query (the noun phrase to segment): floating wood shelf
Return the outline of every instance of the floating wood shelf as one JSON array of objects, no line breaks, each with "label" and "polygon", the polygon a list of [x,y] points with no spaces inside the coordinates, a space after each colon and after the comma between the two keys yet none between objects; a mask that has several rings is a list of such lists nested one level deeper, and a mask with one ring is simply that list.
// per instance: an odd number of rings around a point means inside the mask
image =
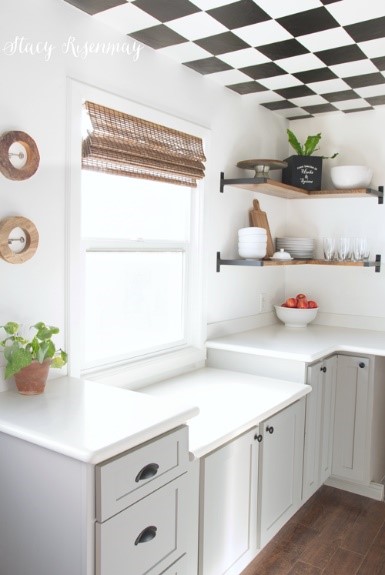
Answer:
[{"label": "floating wood shelf", "polygon": [[384,190],[382,185],[377,190],[369,188],[347,189],[343,190],[339,189],[324,190],[311,192],[303,189],[287,185],[277,181],[265,178],[250,178],[224,179],[224,172],[221,172],[220,183],[220,192],[223,193],[224,185],[229,185],[246,189],[251,191],[264,193],[268,195],[290,199],[307,199],[361,197],[378,197],[378,204],[383,204]]},{"label": "floating wood shelf", "polygon": [[381,268],[381,255],[377,254],[374,261],[362,261],[358,262],[348,261],[330,261],[319,259],[311,259],[301,260],[297,259],[287,261],[260,260],[252,259],[221,259],[220,252],[217,252],[216,267],[216,271],[220,273],[220,267],[224,265],[241,266],[249,266],[260,267],[304,265],[317,265],[334,266],[357,267],[375,267],[375,272],[379,272]]}]

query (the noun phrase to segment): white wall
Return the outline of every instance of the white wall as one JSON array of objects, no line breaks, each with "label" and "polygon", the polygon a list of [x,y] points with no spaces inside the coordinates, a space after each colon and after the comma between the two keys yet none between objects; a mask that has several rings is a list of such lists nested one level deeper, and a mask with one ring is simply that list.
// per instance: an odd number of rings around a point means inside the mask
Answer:
[{"label": "white wall", "polygon": [[[219,275],[215,271],[215,252],[220,250],[225,258],[236,256],[236,233],[238,228],[247,224],[247,212],[252,202],[252,192],[227,188],[224,194],[219,194],[219,173],[224,170],[226,178],[247,173],[235,168],[237,161],[254,157],[283,158],[287,151],[285,135],[286,121],[257,105],[252,96],[241,97],[190,70],[144,47],[137,62],[125,55],[90,54],[84,59],[62,50],[70,37],[75,37],[73,43],[82,48],[85,42],[127,42],[128,38],[109,29],[62,0],[13,0],[0,3],[1,40],[0,47],[1,90],[0,95],[0,133],[12,130],[23,130],[34,138],[39,148],[41,159],[39,170],[31,179],[19,182],[8,180],[0,174],[0,219],[13,215],[22,215],[32,220],[40,232],[40,243],[36,255],[23,265],[13,265],[0,260],[0,324],[13,320],[29,325],[40,320],[59,326],[62,331],[60,344],[65,343],[67,306],[66,295],[66,244],[65,231],[67,118],[66,113],[67,79],[72,78],[156,108],[212,129],[212,146],[208,153],[208,191],[206,199],[206,220],[208,323],[223,322],[259,313],[258,293],[267,292],[279,300],[283,293],[283,269],[271,270],[224,268]],[[261,195],[262,209],[268,210],[273,234],[283,226],[286,202]],[[36,47],[38,42],[46,42],[54,48],[50,57],[20,53],[22,36]],[[5,55],[6,42],[18,42],[15,55]],[[6,386],[0,380],[0,390]]]},{"label": "white wall", "polygon": [[[309,293],[312,298],[319,300],[320,309],[319,322],[385,330],[385,269],[376,274],[373,269],[312,267],[286,268],[285,277],[286,295],[301,292]],[[323,165],[323,188],[330,187],[330,169],[332,165],[360,164],[373,167],[373,177],[371,187],[376,188],[385,183],[385,140],[382,128],[385,121],[385,109],[380,107],[373,111],[346,114],[340,113],[323,114],[314,118],[291,122],[291,128],[302,142],[310,134],[322,133],[319,154],[327,156],[339,151],[339,156],[333,160],[324,160]],[[287,220],[286,231],[287,235],[315,237],[320,241],[323,236],[363,236],[368,238],[372,260],[377,252],[385,256],[385,205],[378,205],[376,198],[364,198],[342,199],[330,199],[298,200],[287,202]]]}]

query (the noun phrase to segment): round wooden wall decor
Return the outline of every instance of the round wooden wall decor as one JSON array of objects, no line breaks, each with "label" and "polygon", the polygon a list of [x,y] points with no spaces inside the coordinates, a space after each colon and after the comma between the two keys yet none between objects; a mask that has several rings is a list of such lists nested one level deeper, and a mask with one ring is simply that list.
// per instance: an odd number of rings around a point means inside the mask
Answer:
[{"label": "round wooden wall decor", "polygon": [[[21,131],[11,131],[4,134],[0,137],[0,170],[3,175],[9,179],[14,180],[23,180],[31,177],[36,171],[39,165],[40,159],[38,148],[34,140],[27,134]],[[13,156],[19,157],[23,162],[19,165],[13,160]],[[14,153],[9,149],[17,143],[18,152]]]},{"label": "round wooden wall decor", "polygon": [[[32,221],[24,217],[18,216],[12,216],[4,219],[0,221],[0,257],[9,263],[20,264],[32,258],[36,251],[39,241],[39,235],[37,229]],[[10,233],[16,228],[21,228],[25,236],[24,245],[23,249],[17,253],[10,248],[12,238],[10,238]]]}]

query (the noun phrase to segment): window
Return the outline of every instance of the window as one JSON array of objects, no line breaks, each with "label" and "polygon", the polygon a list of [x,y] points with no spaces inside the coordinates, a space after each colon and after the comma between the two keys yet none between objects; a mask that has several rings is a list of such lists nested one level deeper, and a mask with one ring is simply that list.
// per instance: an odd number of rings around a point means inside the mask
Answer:
[{"label": "window", "polygon": [[[73,127],[71,159],[76,165],[71,167],[70,188],[70,299],[70,354],[74,356],[70,368],[71,375],[97,375],[106,370],[118,370],[122,384],[130,383],[129,378],[121,375],[125,370],[135,372],[135,367],[146,365],[146,377],[162,372],[162,359],[165,372],[184,363],[203,359],[204,332],[203,328],[202,265],[200,238],[203,185],[200,181],[196,188],[172,183],[82,169],[74,153],[80,152],[76,135],[75,121],[79,118],[80,93],[82,103],[88,95],[76,84],[77,97],[73,99]],[[114,98],[113,105],[137,112],[138,105]],[[173,128],[180,129],[180,121],[159,113],[159,120],[166,121]],[[101,105],[111,105],[109,95],[97,93]],[[152,122],[157,112],[139,107],[143,119],[148,113]],[[196,131],[197,126],[186,126]],[[78,123],[78,140],[81,129]]]},{"label": "window", "polygon": [[91,367],[182,345],[187,341],[186,309],[187,262],[189,255],[191,189],[170,184],[86,171],[82,171],[82,237],[85,255],[85,367]]}]

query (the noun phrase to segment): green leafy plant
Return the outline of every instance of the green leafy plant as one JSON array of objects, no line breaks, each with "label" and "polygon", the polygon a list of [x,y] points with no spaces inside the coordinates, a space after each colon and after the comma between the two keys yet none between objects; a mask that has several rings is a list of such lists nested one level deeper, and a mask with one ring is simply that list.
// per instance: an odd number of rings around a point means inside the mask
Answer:
[{"label": "green leafy plant", "polygon": [[51,367],[56,368],[62,368],[67,362],[67,353],[61,349],[56,350],[56,346],[52,340],[52,336],[59,333],[59,328],[53,326],[49,326],[42,322],[39,322],[29,328],[35,330],[34,334],[29,340],[21,335],[20,330],[21,326],[15,322],[8,322],[2,327],[8,336],[0,342],[6,362],[5,373],[5,379],[9,378],[34,361],[41,363],[48,359],[51,360]]},{"label": "green leafy plant", "polygon": [[[294,133],[289,129],[287,129],[288,139],[289,142],[299,156],[309,156],[319,149],[317,147],[321,138],[321,133],[316,134],[308,136],[303,146],[298,140]],[[323,157],[323,159],[332,159],[336,157],[339,153],[335,153],[334,155],[329,158]]]}]

